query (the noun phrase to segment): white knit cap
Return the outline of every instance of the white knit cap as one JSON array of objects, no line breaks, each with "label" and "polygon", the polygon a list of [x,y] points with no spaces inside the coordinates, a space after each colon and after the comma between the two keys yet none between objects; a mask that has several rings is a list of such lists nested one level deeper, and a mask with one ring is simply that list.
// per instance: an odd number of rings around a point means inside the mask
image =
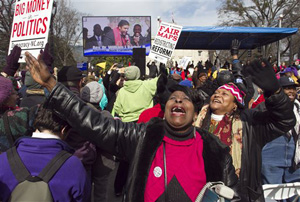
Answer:
[{"label": "white knit cap", "polygon": [[101,86],[98,82],[94,81],[92,81],[84,86],[81,90],[81,99],[87,102],[94,103],[99,103],[101,100],[103,96],[103,90]]}]

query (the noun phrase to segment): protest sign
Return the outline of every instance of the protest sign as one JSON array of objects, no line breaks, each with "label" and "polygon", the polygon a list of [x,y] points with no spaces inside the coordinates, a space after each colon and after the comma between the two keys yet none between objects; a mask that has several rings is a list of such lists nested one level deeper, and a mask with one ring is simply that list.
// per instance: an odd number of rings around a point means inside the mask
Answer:
[{"label": "protest sign", "polygon": [[18,62],[25,62],[25,58],[24,55],[26,51],[30,52],[33,56],[37,57],[41,49],[44,49],[48,39],[48,34],[50,26],[52,8],[53,6],[53,0],[20,0],[15,2],[15,9],[13,22],[12,24],[11,35],[8,54],[10,53],[14,46],[17,45],[22,49],[21,58]]},{"label": "protest sign", "polygon": [[181,68],[186,69],[190,61],[191,61],[192,57],[184,57],[179,61],[178,66],[179,67],[183,67]]},{"label": "protest sign", "polygon": [[180,35],[182,28],[182,26],[177,25],[164,22],[161,22],[160,26],[159,27],[158,32],[153,43],[152,44],[150,51],[149,57],[158,61],[162,63],[166,64],[168,59],[170,59],[173,53]]}]

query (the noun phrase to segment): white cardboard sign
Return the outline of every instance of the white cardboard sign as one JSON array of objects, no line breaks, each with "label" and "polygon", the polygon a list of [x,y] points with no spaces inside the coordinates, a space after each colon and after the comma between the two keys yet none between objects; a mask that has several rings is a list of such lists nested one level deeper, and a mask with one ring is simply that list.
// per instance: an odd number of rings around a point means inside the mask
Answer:
[{"label": "white cardboard sign", "polygon": [[186,69],[188,65],[192,58],[193,57],[185,57],[187,56],[184,57],[179,61],[178,66],[184,68],[182,69]]},{"label": "white cardboard sign", "polygon": [[22,49],[21,56],[19,62],[25,62],[25,58],[24,55],[26,51],[30,52],[33,56],[37,57],[41,49],[44,49],[48,39],[48,34],[50,27],[51,15],[53,4],[53,0],[18,0],[15,4],[15,9],[13,22],[11,32],[11,34],[8,55],[16,44]]},{"label": "white cardboard sign", "polygon": [[167,60],[171,58],[175,48],[181,32],[182,28],[182,26],[177,25],[164,22],[161,22],[160,26],[159,27],[158,32],[151,46],[149,57],[162,63],[166,64]]}]

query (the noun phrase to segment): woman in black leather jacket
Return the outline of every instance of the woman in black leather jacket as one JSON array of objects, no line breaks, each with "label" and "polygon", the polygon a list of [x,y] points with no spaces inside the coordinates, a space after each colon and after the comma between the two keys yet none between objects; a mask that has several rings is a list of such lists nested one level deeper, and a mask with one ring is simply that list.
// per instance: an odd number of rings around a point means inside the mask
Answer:
[{"label": "woman in black leather jacket", "polygon": [[193,104],[193,96],[187,88],[180,86],[174,86],[171,91],[172,93],[166,105],[165,112],[165,119],[154,118],[146,124],[124,123],[118,120],[109,119],[101,115],[101,113],[93,110],[59,83],[52,78],[45,66],[40,56],[36,59],[30,54],[26,52],[26,61],[33,78],[39,83],[47,88],[51,92],[45,104],[46,107],[51,108],[63,118],[67,120],[73,128],[81,134],[85,134],[85,138],[90,140],[100,148],[129,162],[130,167],[125,194],[125,200],[137,202],[144,201],[195,201],[198,194],[207,181],[222,181],[229,187],[235,188],[237,184],[237,177],[235,173],[228,147],[223,144],[215,137],[203,130],[197,129],[192,125],[196,116],[196,108]]},{"label": "woman in black leather jacket", "polygon": [[[230,147],[236,173],[239,177],[239,183],[241,192],[241,196],[245,197],[241,201],[252,201],[261,202],[265,201],[262,188],[261,171],[261,152],[264,145],[269,142],[290,130],[295,124],[295,118],[292,111],[293,106],[280,87],[279,83],[276,78],[271,65],[266,61],[254,61],[248,69],[249,72],[252,76],[252,80],[262,89],[264,89],[266,101],[265,102],[267,110],[260,112],[249,109],[245,109],[245,95],[242,90],[232,83],[225,84],[219,87],[211,97],[208,105],[203,106],[195,125],[209,131],[221,140],[222,142]],[[235,62],[233,66],[233,71],[237,71],[236,64]]]}]

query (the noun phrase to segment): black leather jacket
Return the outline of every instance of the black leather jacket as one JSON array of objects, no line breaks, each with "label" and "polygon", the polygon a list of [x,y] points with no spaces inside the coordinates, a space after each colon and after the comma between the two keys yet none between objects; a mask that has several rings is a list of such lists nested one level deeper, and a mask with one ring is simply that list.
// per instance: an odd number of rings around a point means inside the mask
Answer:
[{"label": "black leather jacket", "polygon": [[242,195],[247,197],[243,201],[264,202],[265,200],[263,195],[261,175],[261,152],[264,145],[288,131],[294,127],[296,120],[293,111],[293,104],[281,89],[281,92],[266,98],[265,102],[267,110],[262,112],[251,109],[244,110],[241,114],[241,118],[243,126],[242,140],[243,144],[242,155],[241,171],[239,179],[241,187],[240,187]]},{"label": "black leather jacket", "polygon": [[[126,201],[137,202],[144,201],[144,195],[147,179],[153,158],[154,159],[156,151],[162,142],[164,134],[164,119],[155,118],[146,124],[124,123],[118,120],[109,119],[101,115],[101,112],[92,109],[69,91],[62,85],[58,83],[53,90],[47,100],[45,106],[54,110],[63,118],[67,120],[76,131],[87,139],[96,144],[96,146],[129,162],[130,166],[126,191]],[[238,180],[232,163],[232,159],[229,153],[229,148],[220,142],[218,138],[201,129],[197,129],[203,140],[203,156],[207,181],[223,181],[226,185],[235,189],[237,185]]]}]

